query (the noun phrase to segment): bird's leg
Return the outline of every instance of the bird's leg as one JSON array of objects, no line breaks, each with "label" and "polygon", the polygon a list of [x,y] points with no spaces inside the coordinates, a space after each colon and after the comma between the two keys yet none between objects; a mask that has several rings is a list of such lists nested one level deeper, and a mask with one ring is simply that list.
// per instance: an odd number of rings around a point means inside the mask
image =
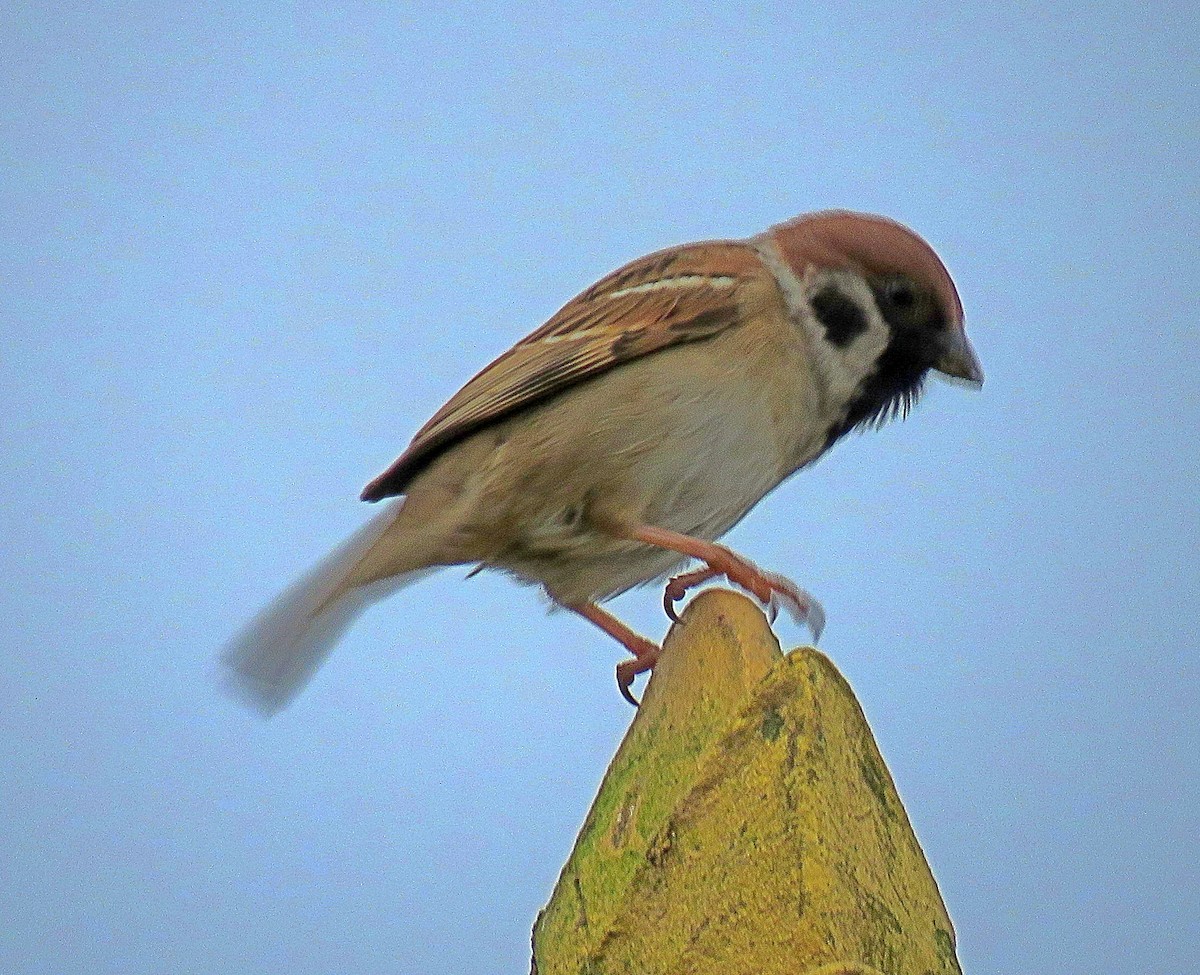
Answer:
[{"label": "bird's leg", "polygon": [[567,604],[569,609],[591,622],[620,643],[634,655],[634,659],[625,661],[616,666],[616,676],[619,689],[623,697],[636,707],[639,703],[630,690],[635,676],[653,668],[661,651],[659,646],[631,629],[620,620],[594,603]]},{"label": "bird's leg", "polygon": [[[807,625],[817,641],[824,626],[824,611],[814,598],[785,577],[762,570],[745,558],[718,544],[654,526],[638,525],[620,530],[622,537],[673,551],[705,562],[708,568],[687,573],[670,580],[664,598],[664,603],[673,602],[682,597],[687,588],[718,575],[724,575],[728,580],[751,593],[770,610],[773,621],[781,602],[793,617]],[[675,618],[669,607],[668,615]]]}]

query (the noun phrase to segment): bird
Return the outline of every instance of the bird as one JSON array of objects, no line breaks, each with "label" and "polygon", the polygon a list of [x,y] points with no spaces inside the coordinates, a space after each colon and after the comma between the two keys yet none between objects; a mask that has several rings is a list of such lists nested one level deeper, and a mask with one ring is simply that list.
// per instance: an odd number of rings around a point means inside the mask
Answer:
[{"label": "bird", "polygon": [[591,622],[633,654],[616,666],[618,689],[634,705],[633,680],[653,668],[661,648],[599,605],[633,587],[665,579],[665,611],[701,583],[723,576],[776,612],[781,605],[820,636],[825,614],[809,592],[717,542],[781,482],[815,462],[847,434],[904,417],[920,397],[931,371],[979,388],[984,372],[964,329],[964,309],[953,279],[932,246],[911,229],[887,217],[845,210],[826,210],[795,217],[753,237],[682,244],[641,257],[603,277],[475,375],[419,429],[405,451],[362,490],[361,498],[384,509],[251,621],[222,654],[231,686],[264,715],[277,713],[302,691],[347,628],[367,607],[436,569],[459,564],[500,571],[542,589],[551,602]]}]

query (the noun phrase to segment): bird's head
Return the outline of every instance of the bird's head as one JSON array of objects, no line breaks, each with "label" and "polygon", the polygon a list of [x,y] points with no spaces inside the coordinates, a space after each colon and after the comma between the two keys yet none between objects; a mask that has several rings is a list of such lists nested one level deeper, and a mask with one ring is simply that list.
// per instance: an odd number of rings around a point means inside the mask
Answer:
[{"label": "bird's head", "polygon": [[790,300],[800,301],[827,347],[845,355],[848,409],[841,431],[904,413],[918,395],[930,369],[977,387],[984,381],[982,367],[965,333],[963,307],[951,276],[933,248],[909,228],[881,216],[836,210],[809,214],[771,228],[764,237],[771,242],[801,291]]}]

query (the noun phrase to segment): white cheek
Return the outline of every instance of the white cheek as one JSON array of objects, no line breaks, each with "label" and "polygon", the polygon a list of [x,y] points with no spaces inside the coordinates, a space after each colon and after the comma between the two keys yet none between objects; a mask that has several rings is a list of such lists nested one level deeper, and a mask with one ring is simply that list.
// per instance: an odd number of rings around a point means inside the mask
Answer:
[{"label": "white cheek", "polygon": [[[824,382],[827,401],[832,407],[848,403],[858,391],[865,379],[871,375],[880,356],[887,346],[889,330],[878,309],[872,291],[863,278],[856,274],[844,271],[808,271],[801,282],[803,300],[796,309],[798,322],[808,333],[815,360],[816,371]],[[812,312],[811,297],[831,284],[855,302],[865,315],[868,328],[844,347],[828,341],[824,327]]]},{"label": "white cheek", "polygon": [[[810,268],[800,277],[795,274],[769,238],[758,238],[755,244],[757,251],[780,285],[793,323],[804,332],[813,362],[813,378],[819,388],[824,412],[832,416],[841,415],[865,379],[874,371],[877,360],[887,346],[889,330],[879,311],[869,286],[861,276],[850,271],[835,271]],[[855,301],[866,316],[868,328],[845,347],[828,341],[825,329],[812,312],[811,296],[828,285],[836,285],[841,292]]]}]

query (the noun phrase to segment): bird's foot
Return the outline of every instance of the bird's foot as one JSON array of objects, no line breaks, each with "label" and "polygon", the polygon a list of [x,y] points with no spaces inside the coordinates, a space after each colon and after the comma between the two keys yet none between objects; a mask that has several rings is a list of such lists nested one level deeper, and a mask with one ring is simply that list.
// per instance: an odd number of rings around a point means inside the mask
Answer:
[{"label": "bird's foot", "polygon": [[781,605],[795,620],[809,627],[815,643],[819,639],[825,623],[825,614],[819,602],[807,592],[782,575],[763,570],[750,561],[719,545],[713,545],[705,554],[706,567],[680,574],[669,581],[664,592],[664,608],[671,619],[678,622],[674,604],[683,598],[688,589],[721,575],[732,583],[752,594],[768,610],[770,622],[774,623]]},{"label": "bird's foot", "polygon": [[631,691],[632,684],[637,675],[652,670],[662,649],[657,644],[635,632],[618,619],[594,603],[563,604],[591,622],[617,641],[634,655],[634,659],[624,661],[616,667],[617,684],[621,695],[636,708],[639,703]]}]

